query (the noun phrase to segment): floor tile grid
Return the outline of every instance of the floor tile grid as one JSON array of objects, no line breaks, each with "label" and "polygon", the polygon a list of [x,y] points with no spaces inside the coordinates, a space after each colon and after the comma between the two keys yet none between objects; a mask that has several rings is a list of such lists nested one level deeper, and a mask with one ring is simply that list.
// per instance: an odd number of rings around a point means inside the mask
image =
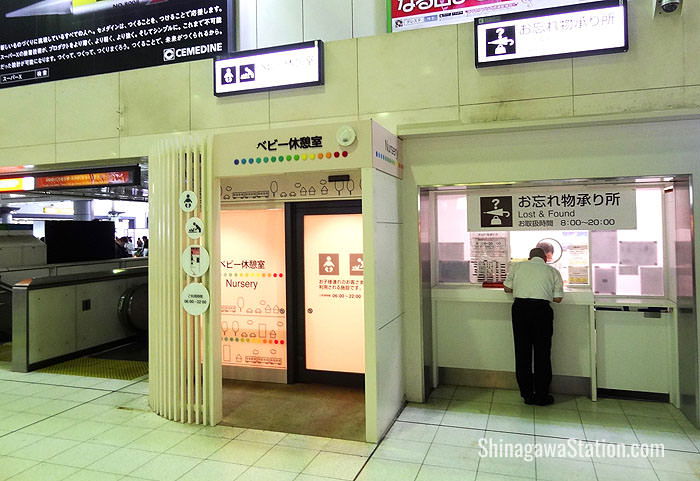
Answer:
[{"label": "floor tile grid", "polygon": [[[522,479],[539,479],[548,480],[551,478],[541,478],[538,469],[537,462],[531,461],[533,464],[534,477],[511,476],[504,473],[495,472],[491,470],[484,470],[482,464],[483,458],[478,456],[478,462],[475,468],[476,479],[479,480],[482,474],[486,477],[497,479],[502,481]],[[562,438],[550,436],[537,436],[538,442],[546,440],[564,441],[568,438]],[[485,433],[490,434],[520,435],[520,433],[505,431],[494,431],[486,430]],[[439,449],[444,446],[434,441],[430,443],[430,448],[436,447]],[[589,457],[587,461],[591,463],[593,472],[597,472],[596,468],[597,466]],[[420,463],[420,468],[426,467],[437,467],[423,462]],[[472,430],[469,428],[452,428],[467,431]],[[650,468],[644,471],[652,472],[656,476],[655,472]],[[392,460],[395,462],[402,462],[397,460]],[[599,465],[598,470],[603,469]],[[422,423],[411,423],[409,424],[420,424]],[[565,460],[556,462],[567,462]],[[601,479],[610,479],[606,477]],[[596,474],[596,479],[599,479]],[[579,462],[578,460],[573,462]]]},{"label": "floor tile grid", "polygon": [[[70,396],[79,391],[94,391],[97,396],[81,402],[75,402],[72,406],[60,409],[50,414],[40,415],[33,421],[21,424],[12,429],[0,431],[0,440],[30,427],[59,416],[78,407],[86,405],[116,392],[125,386],[111,388],[97,388],[84,385],[96,386],[105,382],[105,379],[98,379],[94,382],[90,382],[95,378],[82,378],[75,376],[65,376],[46,374],[41,374],[36,377],[32,376],[33,373],[13,373],[7,370],[0,369],[0,382],[2,386],[0,392],[22,392],[27,394],[30,405],[37,398],[31,398],[32,394],[40,395],[49,389],[64,389],[71,394],[63,393]],[[16,477],[38,465],[53,464],[44,462],[51,457],[59,455],[65,451],[75,448],[79,443],[73,443],[69,440],[44,436],[40,438],[39,442],[59,444],[63,442],[63,447],[53,447],[57,450],[49,456],[45,450],[38,451],[35,457],[48,457],[39,461],[20,457],[6,456],[6,459],[22,460],[28,463],[23,470],[18,471],[12,475]],[[44,398],[47,402],[60,401],[62,397],[53,396]],[[10,454],[25,450],[28,446],[19,445]],[[139,379],[127,384],[133,384],[143,381]],[[84,383],[82,379],[90,379]],[[0,480],[4,478],[0,472]],[[22,412],[11,411],[18,414]]]},{"label": "floor tile grid", "polygon": [[[134,449],[130,449],[130,444],[121,447],[109,446],[113,451],[129,450],[128,454],[131,456],[137,455],[148,456],[148,458],[144,458],[138,463],[133,465],[127,470],[121,472],[121,474],[125,474],[127,478],[139,479],[142,470],[148,467],[149,464],[157,460],[155,458],[160,454],[151,454]],[[109,472],[110,467],[114,471],[113,461],[105,462],[101,466],[100,462],[110,457],[113,453],[107,452],[101,457],[93,459],[91,464],[85,466],[81,466],[82,469],[91,470],[95,470],[95,472]],[[260,468],[253,465],[246,466],[240,477],[245,479],[246,473],[250,473],[254,477],[260,474]],[[198,465],[203,463],[207,459],[190,458],[193,460],[192,465],[189,470],[182,473],[177,479],[181,477],[185,478],[188,473],[196,468]],[[40,463],[42,466],[47,465],[58,466],[65,468],[63,464],[52,464],[53,459],[49,459]],[[72,447],[68,446],[63,451],[74,449],[79,449],[83,446],[89,445],[90,441]],[[187,456],[180,453],[178,459],[179,463],[186,462]],[[286,436],[282,435],[277,442],[270,443],[269,448],[271,448],[279,443]],[[268,470],[267,474],[282,475],[282,471]],[[308,463],[301,468],[303,469],[309,466],[315,457],[308,460]],[[66,441],[44,437],[42,440]],[[255,430],[246,430],[238,434],[240,435],[247,431],[252,433]],[[29,464],[23,472],[33,468]],[[368,457],[363,457],[364,462],[362,466],[367,462]],[[62,452],[56,452],[55,455],[60,456]],[[132,443],[136,443],[139,439],[135,439]],[[294,473],[295,478],[298,473]],[[160,479],[167,479],[165,478],[157,478]],[[106,469],[108,471],[102,471]]]},{"label": "floor tile grid", "polygon": [[[645,415],[638,414],[631,414],[628,410],[627,412],[623,408],[619,414],[626,420],[627,427],[635,433],[636,443],[640,443],[640,439],[636,435],[637,432],[641,430],[639,427],[635,429],[629,416],[642,416],[654,417],[653,413],[651,412]],[[691,429],[697,434],[700,442],[700,430],[693,428],[689,428],[683,427],[674,417],[668,417],[668,421],[674,420],[673,421],[678,433],[688,434],[687,430]],[[582,410],[577,407],[578,415],[578,420],[585,433],[587,424],[590,430],[591,424],[585,422],[582,414]],[[678,451],[695,453],[699,451],[695,449],[691,450],[666,448],[674,451]],[[496,430],[488,429],[486,431],[509,432],[519,433],[516,431]],[[620,403],[636,403],[635,401],[615,400]],[[555,406],[552,407],[538,408],[535,409],[561,409]],[[652,403],[646,403],[653,407],[659,406],[660,411],[664,410],[660,406]],[[580,439],[584,441],[594,441],[597,439],[589,439],[586,437]],[[568,439],[568,437],[561,436],[545,435],[547,437],[558,437]],[[688,442],[692,444],[692,440],[689,437]],[[625,444],[630,445],[635,443],[622,443]],[[441,399],[448,399],[447,397],[441,397]],[[606,427],[605,425],[601,424],[600,427]],[[659,431],[659,433],[663,433],[666,431]],[[451,402],[454,399],[448,398]],[[534,415],[537,416],[537,410]],[[588,413],[588,411],[584,411],[583,412]],[[571,396],[567,396],[569,399]],[[645,401],[639,401],[643,403]],[[506,390],[501,390],[502,392]],[[574,437],[576,439],[580,438]]]},{"label": "floor tile grid", "polygon": [[[0,438],[47,420],[48,419],[55,417],[82,406],[93,403],[98,400],[118,391],[101,390],[103,389],[97,390],[90,388],[75,388],[73,389],[78,389],[95,391],[95,394],[102,393],[92,399],[84,401],[78,401],[72,404],[74,405],[59,409],[49,414],[37,414],[35,419],[25,423],[19,424],[15,427],[10,429],[0,431]],[[50,404],[53,401],[60,401],[60,399],[51,399],[46,399],[46,404]],[[51,385],[58,387],[71,387],[73,386],[55,385]],[[20,414],[22,412],[12,411],[7,412]],[[23,383],[30,381],[12,381]],[[23,413],[31,412],[24,410]]]},{"label": "floor tile grid", "polygon": [[[108,395],[108,394],[113,393],[119,391],[123,391],[128,392],[125,385],[125,387],[117,388],[119,389],[105,392],[104,396]],[[42,379],[43,382],[38,384],[50,384],[51,379]],[[373,453],[369,453],[370,455],[369,457],[365,459],[365,463],[364,466],[367,466],[367,461],[372,458]],[[445,411],[448,409],[449,403],[441,410]],[[509,431],[491,431],[494,432],[498,433],[502,432],[505,433],[509,433]],[[88,404],[92,402],[93,401],[89,401],[79,404],[80,405]],[[493,398],[490,403],[488,404],[493,404]],[[625,413],[624,415],[626,419],[627,418],[627,414]],[[468,429],[466,428],[454,428],[457,429]],[[81,386],[82,390],[87,388]],[[47,416],[47,418],[53,417],[51,416]],[[580,410],[578,410],[579,412],[579,417],[580,415]],[[432,445],[432,438],[430,444]],[[302,478],[301,474],[300,476],[300,480]],[[135,391],[133,394],[137,394]],[[421,464],[422,467],[425,464]],[[1,390],[0,390],[1,393],[3,391]],[[65,384],[61,384],[59,385],[63,385]],[[490,415],[490,411],[489,409],[489,413]],[[440,443],[436,443],[434,444],[438,444]],[[478,470],[478,466],[477,464],[477,468]],[[99,396],[102,397],[104,397],[103,396]],[[483,402],[483,397],[482,400]],[[628,421],[629,423],[629,418]],[[10,433],[5,433],[8,434]]]},{"label": "floor tile grid", "polygon": [[[623,408],[619,414],[625,418],[628,425],[635,433],[635,437],[637,431],[633,427],[632,422],[628,416],[641,415],[647,415],[650,417],[654,417],[656,413],[650,412],[644,413],[636,412],[632,414],[635,411],[626,410]],[[581,415],[581,410],[576,405],[579,421],[585,430],[585,425],[583,422],[583,418]],[[567,438],[552,436],[537,436],[541,438],[560,439],[569,439]],[[505,434],[510,434],[514,432],[510,431],[493,431],[486,428],[486,432],[501,432]],[[687,451],[676,449],[672,449],[666,448],[667,451],[675,451],[680,453],[684,453]],[[677,425],[681,432],[685,432],[679,422]],[[659,476],[656,473],[657,467],[652,465],[655,476]],[[655,408],[659,406],[650,403],[645,406],[650,406]],[[690,454],[697,454],[697,451],[689,451]],[[695,473],[700,480],[700,471]],[[449,397],[444,395],[438,398],[444,399]],[[593,441],[584,437],[583,441]],[[455,399],[449,396],[450,403]],[[618,401],[624,405],[625,401]],[[630,445],[634,443],[624,443]],[[596,465],[594,462],[593,464],[594,468]],[[601,470],[602,466],[597,469]],[[558,408],[550,408],[554,410]],[[637,442],[639,442],[639,438],[637,438]],[[537,470],[536,475],[537,477]]]}]

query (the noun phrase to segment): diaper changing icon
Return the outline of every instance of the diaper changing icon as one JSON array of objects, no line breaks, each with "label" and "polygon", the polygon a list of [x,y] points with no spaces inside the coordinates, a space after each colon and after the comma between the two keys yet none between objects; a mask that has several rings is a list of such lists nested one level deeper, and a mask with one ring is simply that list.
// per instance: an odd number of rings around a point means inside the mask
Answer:
[{"label": "diaper changing icon", "polygon": [[497,197],[480,197],[481,228],[496,227],[512,227],[513,223],[512,214],[512,196],[501,196]]},{"label": "diaper changing icon", "polygon": [[319,275],[324,276],[332,275],[336,276],[339,275],[339,254],[321,253],[319,256]]}]

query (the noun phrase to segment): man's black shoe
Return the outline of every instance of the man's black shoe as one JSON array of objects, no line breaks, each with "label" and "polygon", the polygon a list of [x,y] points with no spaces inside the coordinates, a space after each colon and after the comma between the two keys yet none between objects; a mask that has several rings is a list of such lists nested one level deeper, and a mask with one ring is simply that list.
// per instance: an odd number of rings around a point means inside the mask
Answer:
[{"label": "man's black shoe", "polygon": [[526,397],[523,397],[524,403],[527,405],[534,405],[536,404],[536,400],[534,396],[530,396]]},{"label": "man's black shoe", "polygon": [[545,396],[536,398],[534,402],[534,404],[538,405],[539,406],[545,406],[550,405],[554,403],[554,399],[552,395],[547,395]]}]

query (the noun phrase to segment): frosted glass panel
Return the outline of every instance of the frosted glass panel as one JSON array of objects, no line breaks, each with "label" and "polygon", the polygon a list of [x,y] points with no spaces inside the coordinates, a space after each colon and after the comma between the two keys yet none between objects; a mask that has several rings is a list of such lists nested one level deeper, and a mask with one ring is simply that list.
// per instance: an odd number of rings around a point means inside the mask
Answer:
[{"label": "frosted glass panel", "polygon": [[223,365],[277,369],[286,369],[286,310],[284,209],[261,209],[257,210],[229,210],[221,212],[221,295],[222,361]]},{"label": "frosted glass panel", "polygon": [[338,215],[304,215],[305,310],[306,368],[312,370],[359,373],[364,373],[364,304],[363,300],[364,270],[361,214],[342,214]]}]

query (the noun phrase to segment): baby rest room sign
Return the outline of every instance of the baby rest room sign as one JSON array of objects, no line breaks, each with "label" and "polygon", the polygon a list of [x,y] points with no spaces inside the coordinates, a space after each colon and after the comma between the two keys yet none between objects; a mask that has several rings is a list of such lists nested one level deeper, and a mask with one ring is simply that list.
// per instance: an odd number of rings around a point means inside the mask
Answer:
[{"label": "baby rest room sign", "polygon": [[636,228],[636,196],[633,188],[618,188],[611,186],[603,188],[570,189],[564,190],[548,188],[531,189],[480,191],[468,195],[468,231],[533,230],[612,230]]}]

